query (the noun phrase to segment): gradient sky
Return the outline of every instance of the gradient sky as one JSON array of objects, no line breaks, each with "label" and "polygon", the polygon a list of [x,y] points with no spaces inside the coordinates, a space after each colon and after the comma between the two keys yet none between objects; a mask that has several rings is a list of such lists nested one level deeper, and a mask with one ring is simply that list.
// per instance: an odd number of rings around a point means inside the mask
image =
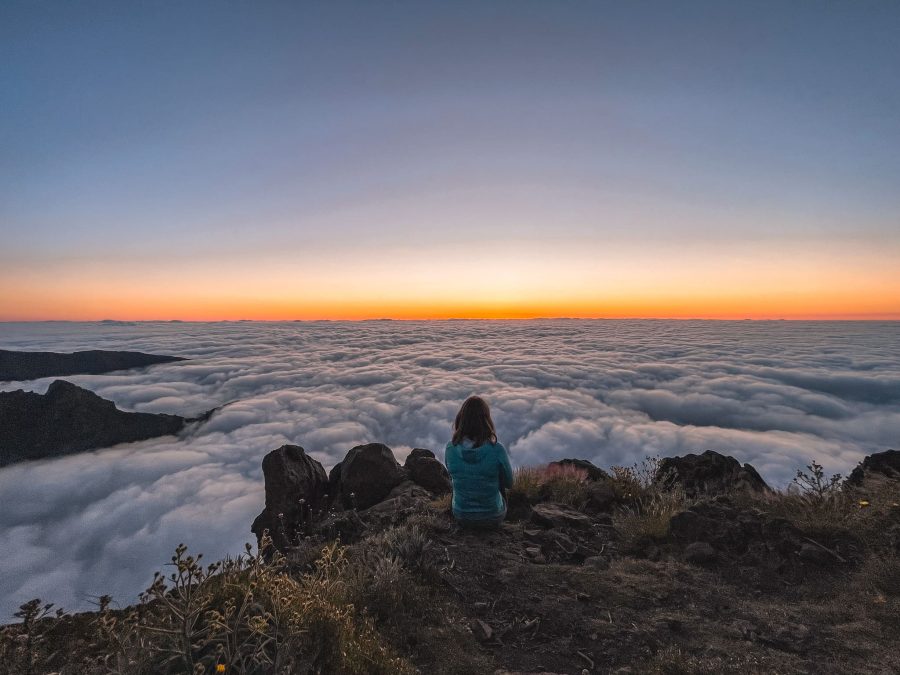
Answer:
[{"label": "gradient sky", "polygon": [[322,2],[54,2],[5,0],[0,15],[0,319],[154,319],[599,316],[850,318],[900,318],[900,2]]}]

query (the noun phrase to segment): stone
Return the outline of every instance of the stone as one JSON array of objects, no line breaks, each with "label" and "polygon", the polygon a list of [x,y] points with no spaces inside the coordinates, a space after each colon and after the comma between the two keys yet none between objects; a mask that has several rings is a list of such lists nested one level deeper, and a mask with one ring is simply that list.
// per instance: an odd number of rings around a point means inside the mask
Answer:
[{"label": "stone", "polygon": [[404,467],[410,479],[430,492],[435,495],[443,495],[452,491],[452,484],[449,473],[442,463],[436,459],[434,453],[427,449],[415,448],[405,460]]},{"label": "stone", "polygon": [[394,487],[403,482],[404,474],[389,446],[379,443],[370,443],[352,448],[341,463],[339,484],[342,504],[347,508],[366,509],[385,499]]},{"label": "stone", "polygon": [[327,507],[326,498],[328,487],[328,479],[323,466],[316,460],[308,455],[302,447],[295,445],[283,445],[265,456],[262,463],[265,486],[265,508],[253,523],[251,530],[260,541],[264,530],[268,530],[276,548],[282,552],[294,544],[298,534],[309,531],[314,521],[321,517]]},{"label": "stone", "polygon": [[751,464],[741,465],[735,458],[712,451],[707,451],[699,455],[693,454],[676,457],[662,458],[653,480],[664,489],[670,490],[679,487],[690,497],[711,496],[730,493],[739,490],[746,490],[754,492],[767,492],[772,491]]},{"label": "stone", "polygon": [[327,517],[315,526],[315,532],[329,539],[338,539],[345,544],[352,543],[358,540],[366,530],[367,526],[356,511],[350,510],[344,510]]},{"label": "stone", "polygon": [[708,542],[693,542],[686,547],[684,551],[684,559],[688,562],[698,564],[706,564],[716,561],[717,555],[715,550]]},{"label": "stone", "polygon": [[432,495],[425,489],[409,480],[405,480],[391,490],[385,498],[369,508],[359,511],[364,520],[371,525],[382,527],[398,523],[416,511],[421,511],[432,500]]},{"label": "stone", "polygon": [[589,461],[581,459],[575,459],[567,458],[560,460],[550,462],[549,466],[571,466],[584,472],[588,480],[595,481],[610,480],[609,474]]},{"label": "stone", "polygon": [[483,643],[490,641],[493,637],[493,630],[490,625],[479,619],[476,619],[470,623],[470,628],[476,640]]},{"label": "stone", "polygon": [[549,503],[542,503],[534,506],[531,515],[531,522],[544,528],[565,527],[579,529],[591,529],[591,521],[588,516],[570,507],[561,504]]}]

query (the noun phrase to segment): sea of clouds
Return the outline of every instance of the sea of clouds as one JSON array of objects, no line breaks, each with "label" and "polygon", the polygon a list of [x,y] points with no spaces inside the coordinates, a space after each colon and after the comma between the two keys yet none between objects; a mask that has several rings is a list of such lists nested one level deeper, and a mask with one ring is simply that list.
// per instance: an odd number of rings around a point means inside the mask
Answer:
[{"label": "sea of clouds", "polygon": [[[182,434],[53,460],[25,463],[0,469],[0,617],[7,618],[24,601],[37,596],[70,609],[85,609],[101,593],[110,593],[123,605],[132,602],[181,541],[210,560],[241,551],[264,500],[260,462],[265,453],[287,442],[301,445],[329,469],[355,444],[378,440],[391,446],[401,462],[412,447],[433,448],[441,457],[456,410],[467,396],[478,392],[491,402],[499,434],[516,465],[530,465],[564,457],[587,458],[601,466],[630,465],[646,457],[715,449],[753,464],[772,485],[785,488],[798,468],[815,458],[830,471],[846,473],[866,454],[898,446],[900,429],[900,322],[535,321],[211,323],[74,323],[0,324],[0,348],[30,350],[124,349],[188,357],[188,361],[110,374],[66,377],[129,410],[195,415],[222,405],[209,421]],[[0,385],[0,389],[45,390],[53,378]]]}]

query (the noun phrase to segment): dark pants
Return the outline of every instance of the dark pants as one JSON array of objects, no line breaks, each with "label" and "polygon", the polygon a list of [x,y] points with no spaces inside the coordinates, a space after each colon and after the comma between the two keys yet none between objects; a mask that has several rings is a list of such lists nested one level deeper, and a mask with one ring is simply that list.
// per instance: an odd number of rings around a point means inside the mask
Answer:
[{"label": "dark pants", "polygon": [[504,507],[503,511],[495,516],[487,518],[465,518],[454,514],[456,521],[463,527],[469,529],[497,529],[506,517],[506,510]]}]

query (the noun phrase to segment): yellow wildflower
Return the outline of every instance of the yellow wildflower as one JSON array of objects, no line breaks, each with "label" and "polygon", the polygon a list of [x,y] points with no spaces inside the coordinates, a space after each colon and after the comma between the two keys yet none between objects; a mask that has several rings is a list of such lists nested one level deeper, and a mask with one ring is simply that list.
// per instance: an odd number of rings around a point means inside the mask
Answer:
[{"label": "yellow wildflower", "polygon": [[216,667],[216,672],[219,673],[224,673],[226,670],[226,666],[223,664],[217,664]]},{"label": "yellow wildflower", "polygon": [[860,500],[859,503],[860,508],[864,508],[869,506],[870,502],[867,500]]}]

